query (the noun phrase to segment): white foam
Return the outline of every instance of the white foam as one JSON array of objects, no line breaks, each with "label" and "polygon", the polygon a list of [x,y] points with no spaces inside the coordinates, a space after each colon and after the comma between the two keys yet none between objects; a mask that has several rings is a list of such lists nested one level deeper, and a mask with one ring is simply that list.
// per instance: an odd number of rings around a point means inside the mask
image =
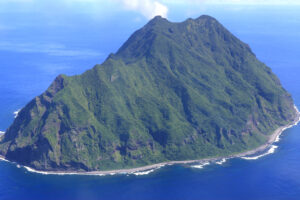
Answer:
[{"label": "white foam", "polygon": [[20,112],[21,109],[16,110],[18,111],[13,112],[14,116],[15,119],[17,117],[19,112]]},{"label": "white foam", "polygon": [[5,132],[4,131],[0,131],[0,135],[5,134]]},{"label": "white foam", "polygon": [[138,172],[131,173],[138,176],[141,175],[147,175],[155,171],[155,169],[152,169],[150,170]]},{"label": "white foam", "polygon": [[[294,126],[298,125],[298,124],[300,120],[300,113],[297,107],[294,105],[294,107],[299,116],[298,117],[297,121],[295,121],[295,123],[288,126],[282,129],[281,133],[287,129],[288,129]],[[279,142],[280,140],[280,138],[281,134],[280,134],[275,138],[274,142]]]},{"label": "white foam", "polygon": [[25,166],[23,166],[28,172],[37,173],[47,175],[50,173],[46,172],[35,170],[29,167]]},{"label": "white foam", "polygon": [[294,125],[297,125],[300,121],[300,113],[297,107],[296,106],[295,104],[294,107],[299,116],[298,115],[298,120],[296,121]]},{"label": "white foam", "polygon": [[[28,172],[41,174],[46,175],[89,175],[100,176],[104,176],[105,174],[97,173],[87,173],[81,172],[83,173],[77,172],[79,173],[75,172],[49,172],[36,170],[26,166],[21,166],[24,167]],[[109,173],[111,174],[106,174],[107,175],[113,175],[116,173]]]},{"label": "white foam", "polygon": [[220,160],[215,162],[216,164],[221,165],[226,162],[226,159],[224,158]]},{"label": "white foam", "polygon": [[[41,174],[46,175],[89,175],[98,176],[113,175],[122,174],[126,174],[140,175],[146,175],[151,173],[163,166],[164,165],[162,165],[158,167],[150,170],[144,171],[139,171],[127,173],[126,172],[114,173],[114,172],[106,174],[100,173],[96,173],[82,172],[48,172],[36,170],[26,166],[21,166],[24,167],[28,172]],[[19,168],[18,165],[17,167]]]},{"label": "white foam", "polygon": [[147,175],[164,166],[166,165],[162,164],[157,167],[153,168],[149,170],[143,171],[138,171],[130,173],[128,174],[132,174],[137,176],[142,175]]},{"label": "white foam", "polygon": [[[297,125],[298,125],[298,124],[300,121],[300,113],[297,107],[294,105],[294,107],[296,111],[299,115],[297,122],[296,120],[295,123],[283,128],[281,132],[285,131],[285,130]],[[280,138],[281,134],[279,134],[274,141],[275,142],[279,142],[280,140]]]},{"label": "white foam", "polygon": [[274,142],[279,142],[280,140],[280,135],[279,135],[275,138]]},{"label": "white foam", "polygon": [[193,165],[190,167],[200,169],[204,168],[204,166],[211,164],[209,162],[205,162],[203,163],[202,163],[198,165]]},{"label": "white foam", "polygon": [[7,160],[1,156],[0,155],[0,160],[3,161],[10,162]]},{"label": "white foam", "polygon": [[252,156],[247,157],[249,156],[245,157],[241,157],[242,159],[251,160],[255,160],[270,154],[274,153],[275,151],[275,150],[279,147],[275,145],[271,145],[270,149],[266,152],[260,155],[256,156],[254,156],[250,157]]},{"label": "white foam", "polygon": [[296,105],[294,105],[295,110],[299,113],[299,111]]}]

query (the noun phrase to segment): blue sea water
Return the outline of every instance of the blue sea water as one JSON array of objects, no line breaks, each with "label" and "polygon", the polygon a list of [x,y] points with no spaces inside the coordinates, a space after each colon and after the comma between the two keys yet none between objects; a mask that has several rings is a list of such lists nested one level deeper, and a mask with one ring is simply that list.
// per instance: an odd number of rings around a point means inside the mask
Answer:
[{"label": "blue sea water", "polygon": [[[277,145],[276,152],[256,160],[231,159],[220,165],[212,164],[199,169],[178,165],[164,167],[146,175],[137,176],[132,175],[94,176],[70,175],[45,175],[28,172],[23,168],[8,162],[0,161],[0,199],[103,199],[140,199],[144,200],[161,199],[191,199],[224,200],[239,199],[250,200],[254,199],[269,200],[295,200],[300,199],[300,125],[285,131]],[[140,16],[126,12],[122,12],[105,18],[97,16],[88,16],[83,13],[76,13],[68,12],[55,15],[42,15],[38,11],[30,12],[17,11],[7,12],[0,9],[0,130],[4,131],[14,120],[13,112],[21,108],[35,96],[43,92],[59,73],[70,75],[79,74],[90,68],[95,64],[103,62],[108,54],[116,51],[132,32],[141,27],[147,21]],[[202,10],[186,13],[180,12],[183,8],[173,7],[169,15],[171,21],[182,21],[188,16],[196,17],[202,14],[209,14],[217,18],[222,24],[243,41],[249,44],[259,59],[267,64],[277,74],[285,88],[292,94],[296,105],[300,108],[300,20],[299,7],[280,6],[270,7],[245,6],[241,7],[230,7],[211,6]]]}]

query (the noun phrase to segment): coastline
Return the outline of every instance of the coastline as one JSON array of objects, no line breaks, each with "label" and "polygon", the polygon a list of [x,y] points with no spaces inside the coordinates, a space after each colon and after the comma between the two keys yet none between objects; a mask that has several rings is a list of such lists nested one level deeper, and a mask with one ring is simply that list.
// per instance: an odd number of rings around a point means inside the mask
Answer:
[{"label": "coastline", "polygon": [[[297,116],[295,120],[287,125],[279,127],[274,131],[272,135],[270,135],[268,141],[264,144],[254,149],[239,153],[221,157],[217,157],[200,159],[196,160],[176,161],[168,161],[160,163],[135,168],[114,170],[100,171],[81,172],[75,171],[42,171],[33,169],[27,166],[21,166],[14,162],[18,167],[24,167],[27,171],[47,175],[95,175],[100,176],[121,174],[125,174],[144,175],[148,174],[159,168],[166,166],[177,164],[194,164],[192,163],[199,164],[194,166],[194,168],[202,168],[210,162],[215,162],[216,164],[220,164],[224,163],[228,159],[237,158],[241,158],[249,160],[256,159],[266,155],[274,152],[277,146],[272,146],[273,142],[278,142],[281,134],[287,129],[297,125],[300,121],[300,113],[295,105],[294,107],[297,113]],[[254,157],[246,157],[264,151],[269,147],[271,147],[267,153]],[[11,162],[1,155],[0,156],[0,160]]]}]

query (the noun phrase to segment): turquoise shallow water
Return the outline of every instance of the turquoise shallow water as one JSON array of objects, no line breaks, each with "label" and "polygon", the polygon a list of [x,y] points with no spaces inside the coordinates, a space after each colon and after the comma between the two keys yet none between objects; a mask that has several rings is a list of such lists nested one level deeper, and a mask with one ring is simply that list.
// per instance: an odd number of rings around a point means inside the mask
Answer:
[{"label": "turquoise shallow water", "polygon": [[[276,152],[256,160],[231,159],[221,165],[212,164],[200,169],[177,165],[165,167],[147,175],[139,176],[132,175],[94,176],[68,175],[64,176],[34,174],[7,162],[0,161],[0,199],[209,199],[260,199],[265,200],[270,199],[299,199],[300,195],[300,125],[285,131],[277,145]],[[80,73],[103,61],[110,52],[115,52],[131,33],[144,24],[146,20],[133,20],[136,16],[126,13],[121,13],[108,19],[92,19],[82,15],[73,15],[59,16],[55,19],[30,13],[0,13],[0,58],[0,130],[4,131],[13,122],[13,112],[24,106],[30,99],[44,91],[58,74],[63,73],[70,75]],[[249,44],[259,59],[266,63],[279,77],[285,88],[292,94],[296,105],[300,108],[300,20],[299,7],[246,8],[242,9],[211,7],[205,12],[214,16],[239,38]],[[174,8],[174,12],[169,14],[173,21],[184,20],[185,16]],[[204,11],[200,11],[195,17]]]}]

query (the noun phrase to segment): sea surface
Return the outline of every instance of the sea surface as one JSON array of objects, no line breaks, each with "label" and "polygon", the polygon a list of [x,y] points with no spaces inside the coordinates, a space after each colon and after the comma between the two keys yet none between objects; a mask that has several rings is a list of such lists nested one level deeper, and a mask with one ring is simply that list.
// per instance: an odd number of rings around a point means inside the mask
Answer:
[{"label": "sea surface", "polygon": [[[284,131],[279,142],[275,143],[274,152],[258,159],[248,160],[238,158],[219,163],[211,163],[197,168],[181,165],[167,166],[148,174],[140,175],[119,175],[97,176],[71,175],[45,175],[29,172],[24,168],[12,163],[0,161],[0,199],[56,199],[60,200],[77,199],[135,199],[146,200],[175,199],[233,200],[237,199],[250,200],[300,200],[300,125]],[[104,17],[95,15],[90,16],[83,12],[59,12],[54,16],[50,14],[41,14],[37,9],[33,12],[24,12],[19,10],[7,11],[0,9],[0,131],[5,131],[14,120],[14,112],[23,107],[33,98],[43,92],[60,73],[70,75],[79,74],[99,63],[103,62],[109,53],[116,52],[120,45],[125,42],[128,36],[147,22],[143,17],[133,13],[123,12],[108,14]],[[196,17],[202,14],[209,14],[216,18],[235,35],[248,44],[260,60],[268,65],[280,79],[282,84],[292,95],[296,105],[300,108],[300,6],[259,6],[224,6],[210,6],[190,13],[182,12],[182,7],[170,7],[169,17],[171,21],[182,21],[188,17]]]}]

